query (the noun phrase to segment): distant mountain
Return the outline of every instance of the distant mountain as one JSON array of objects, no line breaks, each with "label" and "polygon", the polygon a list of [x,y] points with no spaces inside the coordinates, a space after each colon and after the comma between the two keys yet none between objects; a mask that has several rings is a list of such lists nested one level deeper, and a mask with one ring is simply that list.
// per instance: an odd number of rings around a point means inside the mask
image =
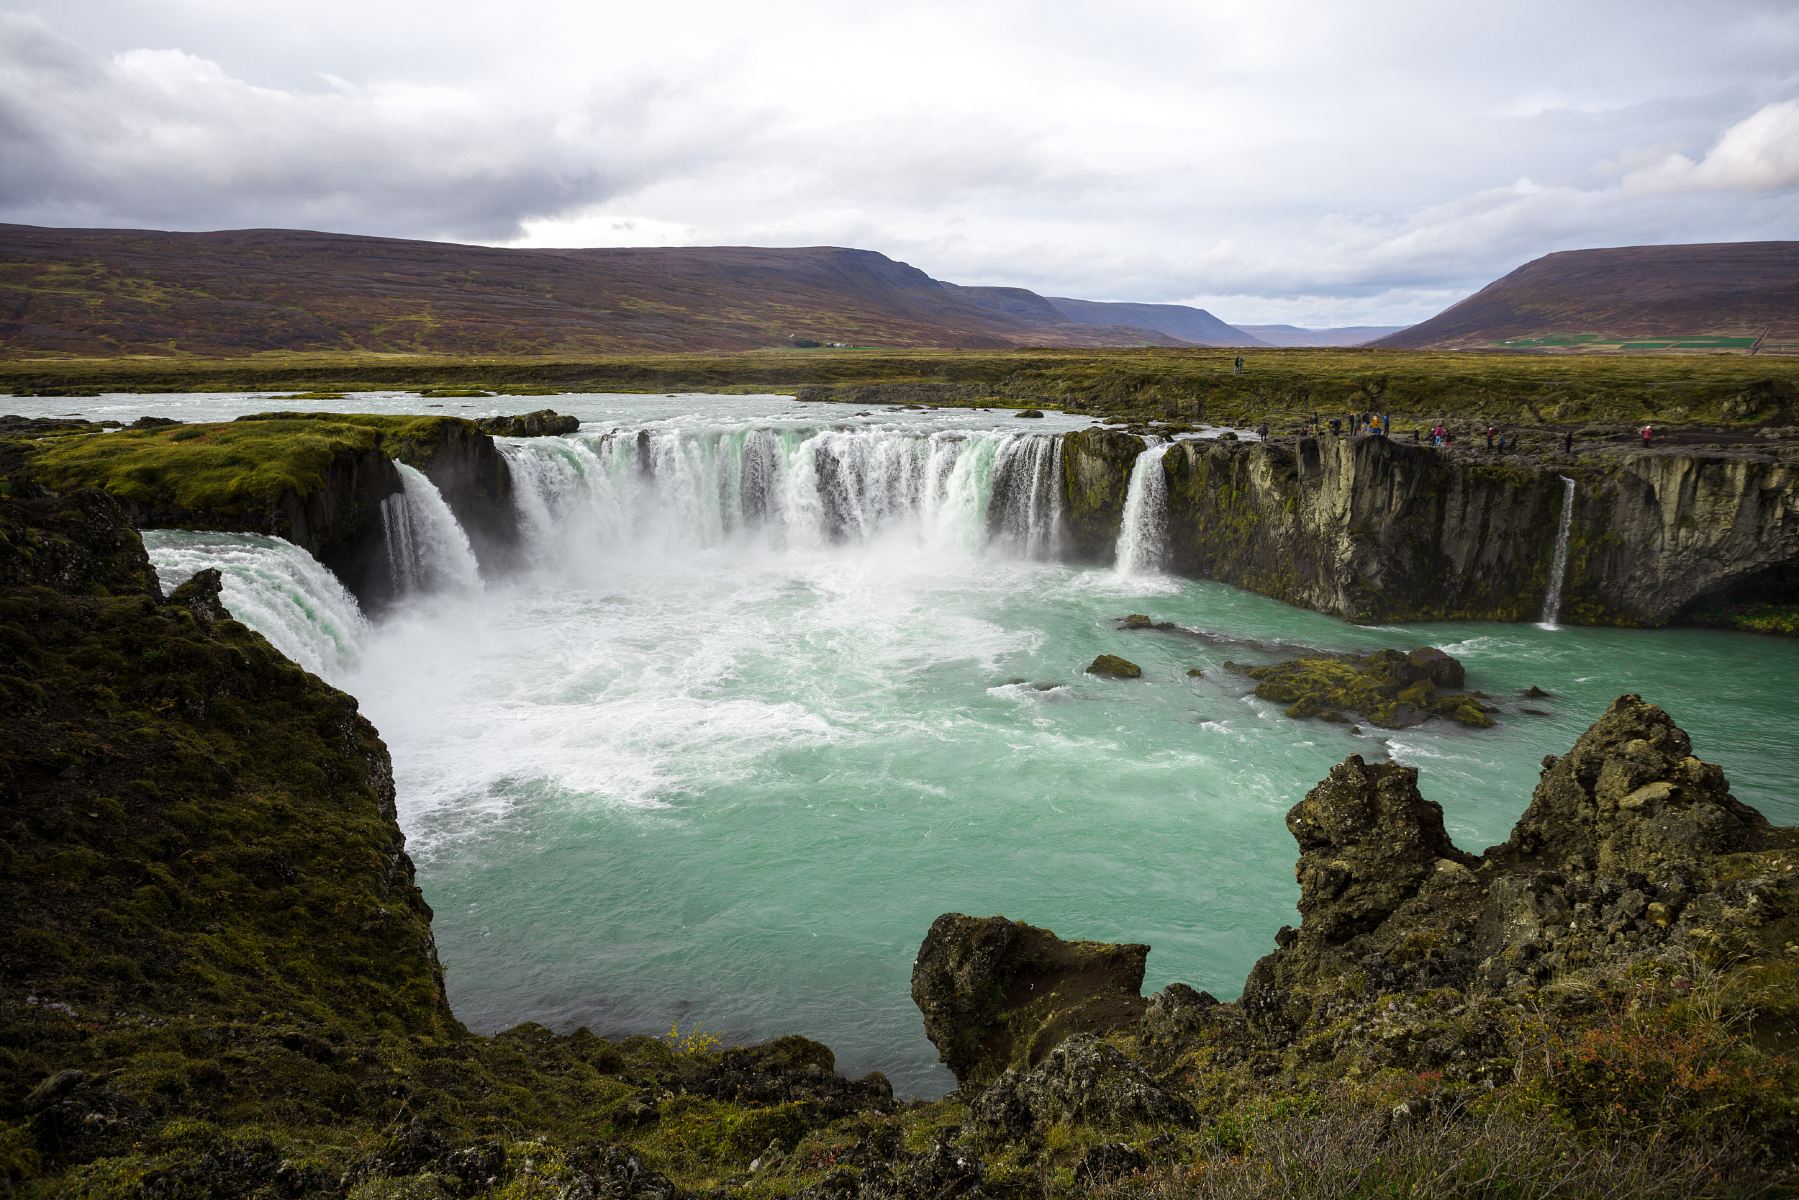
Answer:
[{"label": "distant mountain", "polygon": [[754,349],[803,341],[913,347],[1113,346],[1178,343],[1159,330],[1072,320],[1040,295],[1021,289],[957,287],[875,252],[832,247],[781,249],[739,247],[554,249],[507,249],[287,230],[186,233],[0,225],[0,352],[237,354],[273,350],[451,353],[595,353]]},{"label": "distant mountain", "polygon": [[1289,325],[1256,325],[1240,324],[1235,327],[1270,345],[1280,347],[1349,347],[1360,346],[1404,330],[1406,326],[1361,326],[1308,328]]},{"label": "distant mountain", "polygon": [[1269,344],[1238,327],[1226,323],[1204,309],[1181,305],[1120,302],[1098,302],[1052,296],[1046,300],[1066,320],[1094,327],[1126,327],[1152,331],[1185,344],[1200,346],[1265,346]]},{"label": "distant mountain", "polygon": [[1557,253],[1535,259],[1430,319],[1374,344],[1394,348],[1502,348],[1542,350],[1671,349],[1799,352],[1799,241],[1605,248]]}]

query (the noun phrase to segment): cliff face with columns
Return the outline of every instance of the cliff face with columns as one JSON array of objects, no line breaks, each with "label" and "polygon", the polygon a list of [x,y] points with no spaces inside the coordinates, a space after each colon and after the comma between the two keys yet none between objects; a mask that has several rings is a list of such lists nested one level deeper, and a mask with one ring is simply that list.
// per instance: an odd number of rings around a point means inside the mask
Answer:
[{"label": "cliff face with columns", "polygon": [[[1790,599],[1799,580],[1799,467],[1768,454],[1725,451],[1642,451],[1565,468],[1516,457],[1476,458],[1378,438],[1305,438],[1270,442],[1180,441],[1165,456],[1169,568],[1184,575],[1218,580],[1314,610],[1361,621],[1456,619],[1538,620],[1549,588],[1568,477],[1575,481],[1562,617],[1580,623],[1658,625],[1679,619],[1708,599],[1745,597]],[[1071,509],[1078,548],[1105,547],[1107,523],[1115,538],[1131,464],[1108,433],[1105,444],[1078,442],[1065,454],[1071,499],[1094,501]]]}]

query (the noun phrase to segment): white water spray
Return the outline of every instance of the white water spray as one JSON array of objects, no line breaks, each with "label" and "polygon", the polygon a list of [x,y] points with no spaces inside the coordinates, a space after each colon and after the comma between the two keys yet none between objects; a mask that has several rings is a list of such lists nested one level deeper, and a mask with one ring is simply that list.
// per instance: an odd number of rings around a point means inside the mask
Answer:
[{"label": "white water spray", "polygon": [[259,535],[153,530],[143,533],[144,543],[164,589],[171,591],[201,569],[216,567],[221,571],[221,597],[230,615],[265,636],[277,649],[304,668],[332,682],[340,682],[356,667],[367,624],[355,600],[330,571],[303,549],[279,538]]},{"label": "white water spray", "polygon": [[1162,463],[1171,443],[1148,446],[1135,460],[1129,480],[1116,552],[1115,569],[1121,575],[1158,574],[1167,564],[1167,485]]},{"label": "white water spray", "polygon": [[1060,542],[1060,442],[1056,436],[973,430],[910,431],[887,428],[783,429],[682,427],[546,438],[497,440],[511,467],[520,521],[532,560],[545,565],[590,550],[691,550],[735,539],[759,540],[775,547],[813,547],[909,535],[925,550],[973,553],[996,541],[1012,554],[1051,558]]},{"label": "white water spray", "polygon": [[1571,477],[1561,476],[1564,486],[1563,501],[1558,534],[1540,626],[1545,629],[1556,629],[1561,607],[1569,548],[1576,483]]},{"label": "white water spray", "polygon": [[438,489],[423,473],[404,463],[394,462],[402,481],[402,491],[383,500],[382,513],[391,581],[395,595],[447,590],[470,591],[480,588],[478,566],[467,537]]}]

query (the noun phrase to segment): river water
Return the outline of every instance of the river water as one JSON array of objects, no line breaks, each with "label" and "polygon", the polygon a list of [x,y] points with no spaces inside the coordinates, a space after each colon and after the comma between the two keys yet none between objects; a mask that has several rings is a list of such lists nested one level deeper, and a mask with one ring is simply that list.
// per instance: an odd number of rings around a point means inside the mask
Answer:
[{"label": "river water", "polygon": [[[1724,764],[1737,796],[1786,824],[1797,820],[1799,643],[1737,634],[1478,624],[1358,627],[1229,588],[1156,574],[1155,529],[1125,530],[1118,570],[1057,563],[1057,436],[1085,421],[799,405],[784,397],[574,397],[446,403],[444,411],[472,415],[550,405],[586,421],[570,438],[501,440],[514,473],[528,566],[471,580],[465,542],[410,475],[391,554],[410,592],[372,622],[309,555],[276,539],[163,531],[145,539],[167,585],[208,564],[224,568],[226,604],[304,665],[355,695],[394,753],[401,813],[459,1016],[481,1031],[530,1020],[615,1034],[695,1026],[743,1041],[796,1031],[830,1043],[846,1071],[885,1070],[902,1093],[933,1094],[948,1087],[907,992],[917,942],[940,912],[1002,913],[1078,937],[1151,943],[1147,989],[1180,979],[1229,999],[1293,911],[1295,848],[1281,817],[1333,764],[1351,753],[1415,764],[1459,845],[1477,850],[1502,839],[1527,802],[1543,754],[1563,752],[1614,696],[1633,690],[1671,710],[1704,757]],[[1267,660],[1299,646],[1343,650],[1442,645],[1503,709],[1493,731],[1435,727],[1387,733],[1288,720],[1222,665]],[[13,412],[217,419],[297,402],[223,395],[0,401]],[[304,408],[433,412],[414,396],[379,393]],[[1102,651],[1142,664],[1141,682],[1100,681],[1081,669]],[[1114,619],[1138,611],[1190,632],[1116,631]],[[1137,496],[1136,513],[1161,513],[1156,496]],[[1555,698],[1522,701],[1532,684]]]}]

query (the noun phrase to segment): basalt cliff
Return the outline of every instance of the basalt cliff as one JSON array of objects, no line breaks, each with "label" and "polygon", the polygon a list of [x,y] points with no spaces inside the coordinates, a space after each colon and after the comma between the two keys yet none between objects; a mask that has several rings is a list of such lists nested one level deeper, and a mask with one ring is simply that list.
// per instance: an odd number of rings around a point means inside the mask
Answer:
[{"label": "basalt cliff", "polygon": [[[1731,601],[1790,604],[1799,599],[1799,461],[1789,452],[1651,449],[1550,463],[1519,456],[1447,451],[1383,438],[1365,436],[1179,440],[1163,454],[1168,566],[1181,574],[1222,581],[1301,606],[1358,621],[1458,618],[1538,620],[1550,588],[1565,505],[1568,535],[1561,618],[1574,623],[1654,626],[1690,619]],[[1102,428],[1065,437],[1063,459],[1071,552],[1090,561],[1108,560],[1122,520],[1131,466],[1145,444],[1136,435]]]},{"label": "basalt cliff", "polygon": [[694,1037],[611,1039],[526,1025],[488,1039],[468,1034],[446,1004],[426,906],[396,823],[389,755],[353,700],[288,662],[225,610],[213,571],[164,596],[122,505],[94,489],[58,494],[15,472],[0,497],[0,1193],[38,1197],[559,1198],[725,1196],[892,1200],[950,1197],[1649,1196],[1772,1194],[1795,1185],[1799,1119],[1799,837],[1741,804],[1665,711],[1622,696],[1565,755],[1550,758],[1511,838],[1479,856],[1453,846],[1411,768],[1349,757],[1292,809],[1301,924],[1281,930],[1233,1003],[1178,984],[1141,997],[1145,946],[1072,942],[1001,917],[943,916],[918,948],[912,994],[960,1089],[932,1103],[896,1100],[882,1077],[842,1078],[828,1049],[798,1036],[732,1048]]},{"label": "basalt cliff", "polygon": [[[1286,602],[1357,621],[1448,619],[1540,620],[1558,573],[1558,545],[1566,526],[1558,618],[1566,623],[1647,626],[1691,622],[1799,632],[1799,457],[1792,448],[1612,450],[1559,460],[1432,447],[1376,437],[1284,437],[1256,442],[1232,437],[1177,439],[1159,458],[1162,506],[1152,512],[1169,571],[1239,586]],[[38,480],[60,490],[94,485],[116,496],[138,526],[277,533],[312,552],[368,606],[390,598],[388,503],[403,492],[399,463],[422,471],[454,512],[484,572],[508,568],[520,552],[513,478],[493,435],[567,435],[573,419],[542,412],[480,424],[459,418],[273,413],[217,424],[160,425],[105,434],[80,423],[28,423],[12,430],[13,456],[29,457]],[[1095,428],[1060,436],[1061,554],[1074,562],[1112,563],[1144,437],[1121,429]],[[820,448],[817,472],[823,492],[866,485],[836,478],[841,467]],[[998,479],[988,520],[1003,529],[1008,482]]]}]

